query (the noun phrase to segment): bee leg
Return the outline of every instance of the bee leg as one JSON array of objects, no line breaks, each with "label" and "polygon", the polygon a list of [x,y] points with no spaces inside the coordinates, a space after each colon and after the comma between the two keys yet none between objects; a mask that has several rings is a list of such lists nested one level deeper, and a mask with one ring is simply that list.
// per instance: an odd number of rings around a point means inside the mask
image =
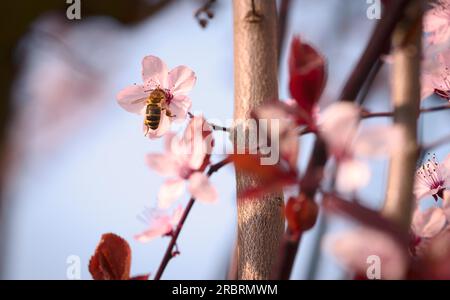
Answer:
[{"label": "bee leg", "polygon": [[146,129],[144,136],[147,136],[149,132],[150,129],[149,126],[145,125],[145,129]]},{"label": "bee leg", "polygon": [[176,115],[172,115],[172,114],[169,109],[166,109],[166,116],[171,117],[171,118],[176,117]]}]

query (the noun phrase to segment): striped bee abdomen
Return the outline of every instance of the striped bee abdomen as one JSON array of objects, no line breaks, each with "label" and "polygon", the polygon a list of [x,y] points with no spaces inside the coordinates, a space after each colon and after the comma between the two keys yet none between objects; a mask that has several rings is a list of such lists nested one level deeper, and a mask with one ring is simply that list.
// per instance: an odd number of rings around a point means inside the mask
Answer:
[{"label": "striped bee abdomen", "polygon": [[160,123],[161,115],[161,109],[160,105],[151,103],[149,104],[148,104],[146,108],[146,112],[145,125],[149,127],[150,129],[155,130],[157,129]]},{"label": "striped bee abdomen", "polygon": [[162,89],[158,88],[151,92],[147,100],[146,113],[145,117],[144,124],[148,129],[156,130],[160,124],[162,111],[165,107],[166,103],[166,93]]}]

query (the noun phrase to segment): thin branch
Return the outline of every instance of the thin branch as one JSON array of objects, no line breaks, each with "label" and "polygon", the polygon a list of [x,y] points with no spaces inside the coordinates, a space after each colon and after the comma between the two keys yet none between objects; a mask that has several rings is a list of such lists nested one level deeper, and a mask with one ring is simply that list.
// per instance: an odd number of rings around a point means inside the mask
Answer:
[{"label": "thin branch", "polygon": [[[364,119],[379,117],[392,117],[394,116],[394,112],[390,111],[391,112],[376,112],[374,113],[366,111],[361,112],[361,118]],[[420,113],[427,113],[445,110],[450,109],[450,103],[448,104],[442,105],[428,108],[424,108],[420,109]]]},{"label": "thin branch", "polygon": [[[381,19],[377,25],[363,53],[343,89],[339,99],[343,101],[355,101],[365,81],[374,65],[386,48],[386,41],[390,39],[392,33],[406,6],[411,0],[398,0],[392,2],[389,9]],[[273,271],[272,277],[276,279],[289,279],[296,255],[300,240],[301,235],[294,235],[291,231],[287,230],[283,238],[279,253],[278,262]],[[303,183],[301,193],[313,201],[320,179],[321,175],[321,171],[327,160],[327,154],[326,147],[321,139],[317,139],[314,145],[311,158],[304,177],[305,179],[314,178],[317,182],[307,186]]]},{"label": "thin branch", "polygon": [[359,94],[356,102],[360,105],[362,106],[366,100],[368,95],[375,80],[380,70],[383,65],[383,60],[380,58],[378,58],[370,72],[364,85],[361,90]]},{"label": "thin branch", "polygon": [[[361,119],[366,119],[380,117],[391,117],[395,116],[393,111],[385,112],[371,112],[364,110],[361,113]],[[428,113],[447,110],[450,109],[450,103],[448,104],[443,105],[427,108],[423,108],[419,110],[420,114],[424,113]],[[312,129],[308,126],[300,128],[298,132],[299,136],[305,135],[311,133],[316,133],[317,131],[313,129]]]},{"label": "thin branch", "polygon": [[216,1],[217,0],[207,0],[204,5],[203,5],[198,9],[195,11],[194,16],[197,20],[199,24],[202,28],[205,28],[208,24],[209,20],[213,18],[214,16],[214,12],[212,11],[212,7],[213,7]]},{"label": "thin branch", "polygon": [[[214,124],[215,123],[209,122],[207,120],[207,123],[211,126],[213,130],[218,131],[231,132],[231,129],[227,127],[222,126]],[[195,116],[190,112],[187,113],[190,118],[192,118]]]},{"label": "thin branch", "polygon": [[[193,206],[195,202],[195,198],[191,197],[189,201],[177,226],[171,235],[171,239],[162,260],[154,278],[154,280],[160,280],[162,275],[168,264],[171,259],[178,254],[178,250],[174,252],[174,247],[176,250],[177,240],[179,235],[182,229],[186,219]],[[219,170],[230,162],[228,157],[210,166],[206,176],[210,177],[211,175]]]}]

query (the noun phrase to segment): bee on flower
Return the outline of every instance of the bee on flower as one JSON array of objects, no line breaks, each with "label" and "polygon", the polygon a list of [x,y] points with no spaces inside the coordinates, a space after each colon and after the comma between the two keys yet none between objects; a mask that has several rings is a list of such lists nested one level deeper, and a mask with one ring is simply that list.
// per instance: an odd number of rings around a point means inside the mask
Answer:
[{"label": "bee on flower", "polygon": [[187,94],[193,87],[196,81],[195,73],[189,68],[185,66],[177,66],[169,72],[166,65],[160,58],[153,56],[145,56],[142,62],[142,74],[143,84],[139,85],[135,84],[127,87],[117,94],[117,101],[122,108],[129,112],[139,114],[144,116],[143,128],[145,136],[152,139],[162,137],[170,128],[172,121],[184,121],[191,106],[191,101]]}]

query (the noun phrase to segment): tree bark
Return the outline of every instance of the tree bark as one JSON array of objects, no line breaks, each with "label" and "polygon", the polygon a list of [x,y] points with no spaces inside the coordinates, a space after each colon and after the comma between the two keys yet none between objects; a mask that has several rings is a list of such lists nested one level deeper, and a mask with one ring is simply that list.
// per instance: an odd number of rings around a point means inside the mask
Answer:
[{"label": "tree bark", "polygon": [[421,50],[422,20],[422,1],[416,0],[411,3],[405,11],[405,15],[403,19],[397,26],[392,39],[394,63],[392,73],[392,100],[394,108],[394,123],[401,128],[402,137],[400,150],[391,157],[386,201],[383,210],[385,216],[398,224],[405,231],[409,229],[412,208],[414,203],[413,192],[416,163],[418,158],[417,131],[417,121],[420,105],[420,72]]},{"label": "tree bark", "polygon": [[[277,67],[277,31],[276,0],[233,0],[234,24],[234,75],[235,85],[234,90],[235,96],[234,117],[236,122],[250,119],[250,111],[267,101],[271,101],[278,98]],[[271,269],[277,256],[280,240],[284,230],[283,204],[283,196],[281,191],[254,198],[237,197],[238,213],[238,279],[269,279]],[[236,169],[237,194],[247,188],[257,186],[259,181],[258,176],[250,176]],[[240,130],[249,130],[245,124]]]}]

